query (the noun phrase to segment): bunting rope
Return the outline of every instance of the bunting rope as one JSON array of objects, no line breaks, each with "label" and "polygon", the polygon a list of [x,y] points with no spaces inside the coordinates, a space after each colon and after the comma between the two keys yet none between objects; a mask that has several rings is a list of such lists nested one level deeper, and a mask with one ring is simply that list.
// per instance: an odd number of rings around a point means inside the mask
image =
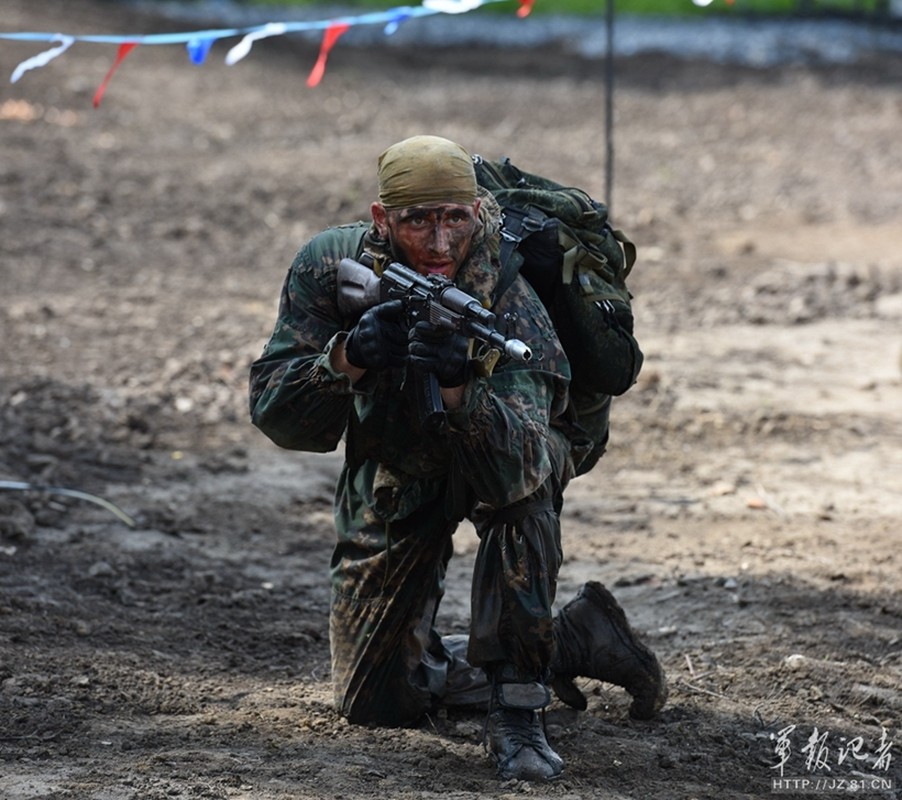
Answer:
[{"label": "bunting rope", "polygon": [[[323,31],[323,37],[318,57],[307,79],[307,85],[312,88],[319,84],[325,72],[328,55],[340,36],[354,26],[367,25],[382,25],[386,36],[395,33],[402,23],[410,19],[441,14],[463,14],[485,5],[508,1],[504,0],[424,0],[420,6],[402,6],[383,11],[321,20],[286,22],[271,22],[257,26],[137,35],[76,35],[42,32],[0,32],[0,39],[29,42],[48,42],[56,45],[21,62],[12,73],[10,83],[16,83],[26,72],[45,66],[78,42],[118,45],[117,53],[112,65],[94,95],[93,106],[98,107],[111,79],[129,53],[140,45],[185,45],[191,63],[197,65],[204,64],[213,45],[219,40],[242,37],[225,55],[225,64],[232,66],[245,58],[250,52],[254,43],[262,39],[300,32]],[[530,13],[535,0],[519,0],[517,16],[523,18]]]}]

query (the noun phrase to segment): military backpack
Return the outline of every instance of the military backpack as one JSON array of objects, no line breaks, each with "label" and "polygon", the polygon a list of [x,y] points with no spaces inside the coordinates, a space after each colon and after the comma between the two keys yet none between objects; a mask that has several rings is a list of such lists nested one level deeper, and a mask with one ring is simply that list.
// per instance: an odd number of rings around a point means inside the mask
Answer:
[{"label": "military backpack", "polygon": [[581,435],[571,435],[578,475],[589,471],[603,453],[608,439],[611,393],[604,379],[610,369],[609,356],[600,343],[613,322],[629,328],[631,385],[638,375],[643,357],[632,335],[631,298],[625,282],[636,260],[636,248],[623,232],[610,226],[607,207],[580,189],[562,185],[547,178],[518,169],[509,159],[493,161],[474,155],[477,183],[492,193],[502,208],[501,278],[496,291],[496,300],[520,273],[529,281],[548,311],[571,365],[571,414]]}]

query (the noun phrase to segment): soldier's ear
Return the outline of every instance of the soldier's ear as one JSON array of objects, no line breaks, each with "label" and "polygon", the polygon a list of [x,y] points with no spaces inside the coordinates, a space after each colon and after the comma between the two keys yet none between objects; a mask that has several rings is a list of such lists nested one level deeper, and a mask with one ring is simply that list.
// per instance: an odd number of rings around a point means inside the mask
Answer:
[{"label": "soldier's ear", "polygon": [[388,236],[388,216],[384,205],[378,202],[374,202],[371,206],[371,213],[375,227],[381,238],[386,239]]}]

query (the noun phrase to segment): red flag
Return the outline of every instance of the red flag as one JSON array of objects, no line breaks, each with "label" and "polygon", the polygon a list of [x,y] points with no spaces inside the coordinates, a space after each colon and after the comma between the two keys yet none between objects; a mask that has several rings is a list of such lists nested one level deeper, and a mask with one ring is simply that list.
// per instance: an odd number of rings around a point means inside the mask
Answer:
[{"label": "red flag", "polygon": [[350,25],[345,23],[331,25],[326,29],[318,58],[307,80],[307,86],[312,88],[318,85],[324,74],[328,55],[331,50],[340,36],[349,29]]},{"label": "red flag", "polygon": [[116,70],[129,53],[137,46],[138,42],[128,42],[120,45],[114,62],[95,94],[93,101],[94,108],[99,107],[102,98],[108,84]]}]

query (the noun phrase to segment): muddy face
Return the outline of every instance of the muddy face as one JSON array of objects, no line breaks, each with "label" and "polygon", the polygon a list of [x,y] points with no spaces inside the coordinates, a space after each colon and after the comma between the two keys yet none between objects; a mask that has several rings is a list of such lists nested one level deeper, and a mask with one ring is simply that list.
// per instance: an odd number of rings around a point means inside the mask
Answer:
[{"label": "muddy face", "polygon": [[440,274],[449,279],[453,279],[467,256],[477,225],[477,216],[479,205],[478,201],[472,205],[450,204],[419,206],[398,210],[384,211],[382,219],[376,219],[376,223],[390,241],[393,251],[404,263],[423,275]]}]

